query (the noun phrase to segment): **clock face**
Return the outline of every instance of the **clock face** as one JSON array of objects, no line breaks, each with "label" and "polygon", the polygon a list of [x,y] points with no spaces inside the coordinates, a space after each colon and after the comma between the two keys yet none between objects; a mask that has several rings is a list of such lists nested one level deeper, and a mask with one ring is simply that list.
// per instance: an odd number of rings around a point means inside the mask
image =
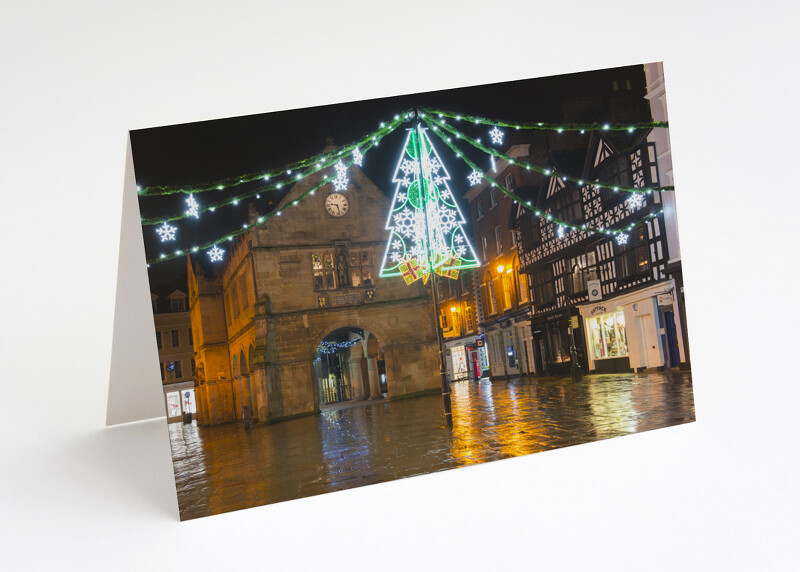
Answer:
[{"label": "clock face", "polygon": [[340,217],[345,215],[349,209],[349,201],[342,193],[332,193],[325,198],[325,207],[327,212],[334,217]]}]

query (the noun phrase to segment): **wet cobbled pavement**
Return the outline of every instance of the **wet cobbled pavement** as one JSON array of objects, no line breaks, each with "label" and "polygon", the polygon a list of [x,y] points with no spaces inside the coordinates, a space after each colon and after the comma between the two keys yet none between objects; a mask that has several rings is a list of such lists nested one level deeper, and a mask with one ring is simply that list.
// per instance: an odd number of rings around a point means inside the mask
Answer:
[{"label": "wet cobbled pavement", "polygon": [[247,432],[241,423],[212,427],[172,423],[169,427],[181,520],[288,500],[615,437],[694,421],[695,413],[690,373],[667,372],[663,373],[593,375],[576,384],[569,379],[517,379],[506,382],[456,382],[452,384],[453,429],[445,428],[441,394],[400,401],[379,400],[270,425],[257,425]]}]

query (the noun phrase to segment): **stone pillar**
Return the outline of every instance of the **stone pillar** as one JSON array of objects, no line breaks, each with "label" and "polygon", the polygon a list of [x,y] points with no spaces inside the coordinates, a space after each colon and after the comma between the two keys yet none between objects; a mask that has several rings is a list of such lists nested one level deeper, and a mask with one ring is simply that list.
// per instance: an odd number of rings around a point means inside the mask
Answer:
[{"label": "stone pillar", "polygon": [[370,356],[366,358],[367,360],[367,364],[369,383],[370,394],[369,399],[378,399],[382,398],[378,377],[377,361],[375,356]]},{"label": "stone pillar", "polygon": [[365,398],[361,366],[363,357],[351,357],[348,362],[350,375],[351,400],[359,400]]}]

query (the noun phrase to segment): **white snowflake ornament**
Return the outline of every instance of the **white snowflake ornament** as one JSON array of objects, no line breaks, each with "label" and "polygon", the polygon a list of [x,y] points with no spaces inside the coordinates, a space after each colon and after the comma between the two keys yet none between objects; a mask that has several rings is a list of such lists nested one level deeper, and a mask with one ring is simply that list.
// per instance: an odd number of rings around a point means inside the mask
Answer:
[{"label": "white snowflake ornament", "polygon": [[353,151],[352,155],[353,159],[353,163],[358,166],[362,166],[363,160],[363,155],[358,148],[357,146]]},{"label": "white snowflake ornament", "polygon": [[177,228],[170,225],[165,221],[162,226],[155,229],[161,239],[162,242],[175,240],[176,236],[176,232]]},{"label": "white snowflake ornament", "polygon": [[473,170],[468,176],[468,180],[471,186],[474,186],[478,184],[482,179],[483,178],[481,173],[475,170]]},{"label": "white snowflake ornament", "polygon": [[628,209],[632,211],[637,209],[643,205],[644,201],[644,196],[640,193],[632,193],[630,197],[625,201]]},{"label": "white snowflake ornament", "polygon": [[224,251],[216,245],[211,249],[208,253],[212,262],[217,262],[223,260]]},{"label": "white snowflake ornament", "polygon": [[502,144],[503,137],[503,133],[497,126],[493,126],[495,127],[489,132],[489,134],[492,140],[492,143],[497,145]]}]

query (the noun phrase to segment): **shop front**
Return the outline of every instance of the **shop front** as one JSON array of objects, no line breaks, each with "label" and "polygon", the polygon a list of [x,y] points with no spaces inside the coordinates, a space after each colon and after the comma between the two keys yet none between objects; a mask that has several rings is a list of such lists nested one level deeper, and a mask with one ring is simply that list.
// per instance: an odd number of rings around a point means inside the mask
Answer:
[{"label": "shop front", "polygon": [[660,370],[679,366],[682,360],[683,350],[680,340],[680,324],[675,321],[672,294],[674,286],[669,280],[638,291],[578,307],[583,323],[589,370],[599,373],[614,373],[650,370]]},{"label": "shop front", "polygon": [[572,310],[573,319],[569,320],[570,310],[565,308],[552,313],[536,317],[532,322],[531,349],[533,364],[533,374],[540,376],[565,376],[570,374],[572,365],[570,348],[571,344],[570,333],[570,326],[572,326],[578,361],[584,371],[587,366],[586,359],[586,350],[584,346],[581,330],[581,321],[575,317],[577,310]]},{"label": "shop front", "polygon": [[534,369],[531,359],[532,352],[531,350],[530,321],[526,318],[508,318],[497,322],[486,328],[486,339],[488,358],[490,366],[490,377],[495,378],[507,378],[532,373]]},{"label": "shop front", "polygon": [[191,413],[194,420],[197,412],[195,397],[194,382],[187,382],[168,384],[163,386],[168,423],[179,422],[185,419],[185,413]]},{"label": "shop front", "polygon": [[448,381],[476,380],[483,376],[489,365],[488,357],[486,351],[485,337],[481,335],[473,335],[445,343],[445,347]]}]

